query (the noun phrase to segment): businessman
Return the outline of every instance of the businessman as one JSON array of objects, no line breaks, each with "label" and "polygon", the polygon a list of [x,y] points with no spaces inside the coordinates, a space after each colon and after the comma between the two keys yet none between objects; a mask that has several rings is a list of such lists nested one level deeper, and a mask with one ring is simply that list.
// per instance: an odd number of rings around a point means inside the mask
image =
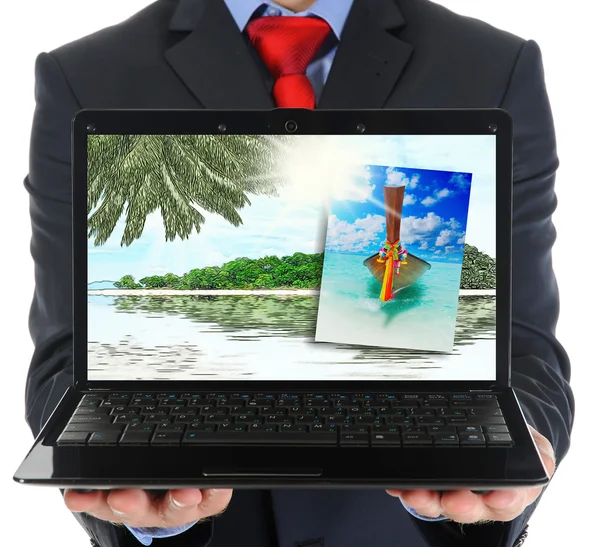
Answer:
[{"label": "businessman", "polygon": [[[36,349],[29,372],[26,397],[28,423],[36,435],[72,379],[70,120],[80,108],[265,108],[281,107],[336,108],[502,107],[512,114],[515,122],[514,161],[514,252],[513,383],[550,475],[568,450],[574,410],[568,357],[554,336],[558,312],[558,297],[550,253],[556,235],[550,218],[555,208],[554,178],[558,165],[553,124],[538,45],[456,14],[426,0],[158,0],[123,23],[39,56],[36,65],[36,105],[32,134],[30,171],[25,183],[31,197],[32,247],[37,284],[29,323]],[[97,546],[116,547],[154,543],[168,547],[296,547],[488,546],[513,547],[523,543],[527,522],[540,496],[539,488],[477,495],[465,491],[453,493],[360,491],[235,491],[174,490],[157,502],[141,490],[84,493],[65,491],[65,501]]]}]

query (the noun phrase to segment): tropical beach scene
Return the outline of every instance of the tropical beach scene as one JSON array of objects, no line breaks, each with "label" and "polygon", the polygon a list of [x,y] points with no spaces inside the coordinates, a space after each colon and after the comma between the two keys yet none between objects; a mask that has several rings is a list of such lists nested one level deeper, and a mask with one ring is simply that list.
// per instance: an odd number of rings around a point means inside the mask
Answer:
[{"label": "tropical beach scene", "polygon": [[458,299],[472,174],[369,165],[363,169],[372,189],[371,194],[358,200],[343,196],[331,200],[330,206],[316,336],[316,341],[352,343],[370,346],[389,347],[447,352],[453,349]]},{"label": "tropical beach scene", "polygon": [[[138,380],[227,379],[488,379],[493,377],[495,348],[495,280],[493,200],[494,143],[457,136],[358,136],[123,136],[101,135],[88,138],[88,370],[90,379]],[[457,261],[461,291],[455,304],[453,345],[446,352],[418,351],[408,346],[392,348],[348,341],[323,342],[315,341],[325,262],[327,268],[326,233],[334,201],[353,195],[365,199],[374,188],[364,169],[368,166],[412,165],[414,169],[433,169],[472,174],[471,205],[468,226],[463,227],[463,261]],[[493,215],[472,213],[474,205],[487,203]],[[481,224],[470,241],[471,223],[485,220],[486,235]],[[468,152],[476,146],[481,150],[475,161]],[[431,256],[419,249],[419,256],[434,263]],[[377,282],[366,266],[360,267]],[[380,302],[375,286],[373,300]]]}]

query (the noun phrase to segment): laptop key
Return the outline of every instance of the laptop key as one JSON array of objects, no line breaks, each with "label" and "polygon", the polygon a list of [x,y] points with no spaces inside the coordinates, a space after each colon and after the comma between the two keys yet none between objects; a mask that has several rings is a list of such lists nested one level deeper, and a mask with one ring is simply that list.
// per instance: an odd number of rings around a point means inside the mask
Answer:
[{"label": "laptop key", "polygon": [[64,431],[60,436],[57,441],[57,445],[84,445],[86,442],[90,432],[72,432]]},{"label": "laptop key", "polygon": [[467,407],[466,412],[467,416],[503,416],[502,411],[499,407],[485,406],[480,407],[468,408]]},{"label": "laptop key", "polygon": [[483,432],[481,426],[473,425],[461,425],[463,426],[458,426],[456,427],[457,431],[459,434],[463,433],[472,434],[479,433]]},{"label": "laptop key", "polygon": [[156,445],[165,444],[172,444],[176,445],[180,443],[182,437],[182,433],[177,431],[159,431],[158,428],[151,440],[151,444],[158,444]]},{"label": "laptop key", "polygon": [[245,433],[247,432],[247,425],[243,424],[224,423],[217,426],[217,432],[220,434],[224,432],[231,432],[236,434]]},{"label": "laptop key", "polygon": [[429,434],[455,434],[457,429],[455,426],[447,425],[431,425],[426,427]]},{"label": "laptop key", "polygon": [[479,433],[470,434],[466,433],[459,434],[461,446],[485,446],[486,444],[483,434]]},{"label": "laptop key", "polygon": [[405,446],[417,446],[432,445],[432,439],[431,435],[424,433],[406,433],[402,435],[402,441]]},{"label": "laptop key", "polygon": [[[186,428],[186,423],[161,423],[156,426],[156,431],[174,431],[183,433]],[[143,425],[145,424],[140,424]]]},{"label": "laptop key", "polygon": [[113,417],[108,415],[99,415],[93,414],[95,415],[75,415],[70,418],[69,423],[87,423],[91,424],[102,423],[111,423]]},{"label": "laptop key", "polygon": [[183,440],[183,444],[255,444],[290,445],[337,445],[338,439],[336,432],[315,434],[292,432],[283,432],[258,432],[246,435],[228,432],[218,433],[190,432],[186,433]]},{"label": "laptop key", "polygon": [[117,415],[114,420],[114,423],[141,423],[142,421],[142,416],[122,414],[124,415]]},{"label": "laptop key", "polygon": [[508,433],[508,429],[506,425],[487,425],[489,426],[484,426],[484,432],[489,434],[494,433]]},{"label": "laptop key", "polygon": [[340,446],[369,446],[369,433],[358,433],[342,432],[340,436]]},{"label": "laptop key", "polygon": [[457,434],[434,434],[433,436],[434,446],[459,446],[459,438]]},{"label": "laptop key", "polygon": [[62,430],[65,432],[84,432],[91,433],[95,431],[113,430],[122,432],[126,424],[102,423],[70,423]]},{"label": "laptop key", "polygon": [[122,445],[130,444],[133,445],[148,445],[152,437],[152,431],[136,430],[129,430],[129,429],[124,432],[122,436],[119,440],[119,444]]},{"label": "laptop key", "polygon": [[304,433],[308,431],[308,429],[306,425],[289,424],[283,424],[280,429],[282,432],[289,431],[293,432]]},{"label": "laptop key", "polygon": [[121,431],[109,430],[100,430],[102,431],[97,431],[91,434],[88,440],[88,444],[101,445],[116,445],[121,435]]},{"label": "laptop key", "polygon": [[492,433],[485,436],[489,446],[510,446],[513,444],[510,434],[506,433]]},{"label": "laptop key", "polygon": [[372,433],[370,438],[372,446],[401,446],[401,436],[397,433],[382,433],[376,432]]},{"label": "laptop key", "polygon": [[108,408],[98,407],[80,407],[75,410],[74,415],[106,415],[110,412]]}]

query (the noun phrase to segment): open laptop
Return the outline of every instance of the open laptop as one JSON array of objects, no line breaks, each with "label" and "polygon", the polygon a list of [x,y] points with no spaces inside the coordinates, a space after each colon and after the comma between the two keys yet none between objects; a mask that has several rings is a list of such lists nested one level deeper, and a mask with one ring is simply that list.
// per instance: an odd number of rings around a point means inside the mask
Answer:
[{"label": "open laptop", "polygon": [[276,109],[272,111],[81,111],[73,122],[74,322],[74,380],[15,475],[17,482],[83,488],[144,487],[339,487],[456,489],[484,490],[546,483],[548,479],[510,383],[512,120],[502,110],[313,111]]}]

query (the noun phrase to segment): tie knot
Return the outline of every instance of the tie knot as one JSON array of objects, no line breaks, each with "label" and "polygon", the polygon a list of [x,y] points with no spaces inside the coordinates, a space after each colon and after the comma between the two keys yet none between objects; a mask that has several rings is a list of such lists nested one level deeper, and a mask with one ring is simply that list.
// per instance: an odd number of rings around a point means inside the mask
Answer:
[{"label": "tie knot", "polygon": [[274,16],[269,16],[256,19],[250,22],[247,27],[247,32],[251,42],[263,60],[275,79],[285,76],[297,74],[305,74],[310,63],[331,31],[330,26],[324,20],[310,17]]}]

